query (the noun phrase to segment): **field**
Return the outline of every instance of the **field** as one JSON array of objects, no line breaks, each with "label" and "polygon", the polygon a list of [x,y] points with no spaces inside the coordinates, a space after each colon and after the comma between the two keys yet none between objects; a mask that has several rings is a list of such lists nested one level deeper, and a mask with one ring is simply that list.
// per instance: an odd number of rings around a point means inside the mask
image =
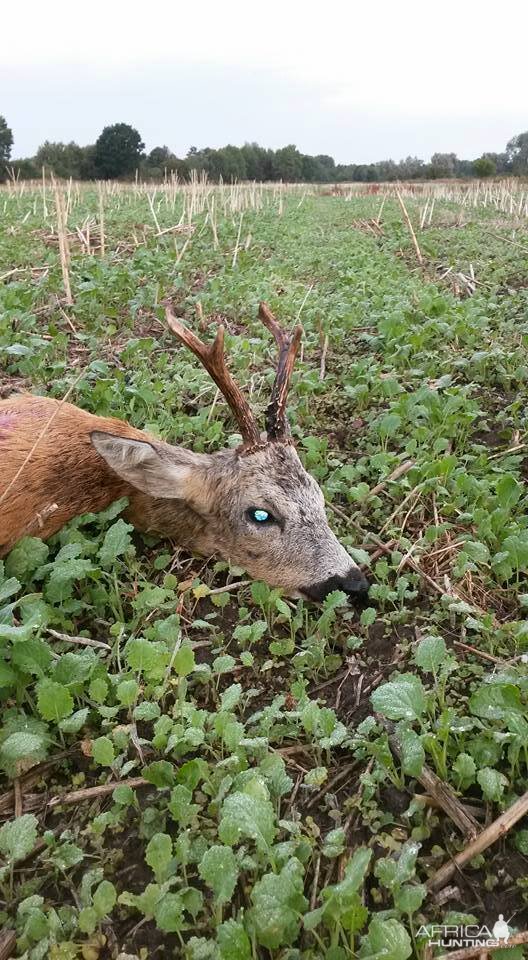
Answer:
[{"label": "field", "polygon": [[330,196],[296,187],[88,187],[14,184],[0,193],[0,397],[20,389],[62,397],[98,414],[115,416],[200,452],[237,442],[227,408],[203,369],[164,329],[164,298],[207,340],[219,320],[225,323],[231,366],[262,416],[273,377],[274,348],[256,313],[264,299],[285,325],[300,320],[306,333],[291,392],[290,416],[300,455],[323,488],[333,529],[373,581],[367,608],[357,612],[336,592],[321,607],[287,598],[220,562],[184,555],[174,544],[138,535],[119,515],[125,504],[73,521],[48,544],[26,537],[0,565],[0,820],[0,913],[5,957],[100,960],[119,956],[197,960],[318,960],[431,958],[447,951],[428,944],[427,924],[493,925],[501,912],[515,935],[528,931],[528,821],[512,816],[504,831],[494,821],[514,804],[528,811],[528,435],[528,226],[525,194],[510,187],[403,189],[403,200],[415,232],[415,244],[395,192]]}]

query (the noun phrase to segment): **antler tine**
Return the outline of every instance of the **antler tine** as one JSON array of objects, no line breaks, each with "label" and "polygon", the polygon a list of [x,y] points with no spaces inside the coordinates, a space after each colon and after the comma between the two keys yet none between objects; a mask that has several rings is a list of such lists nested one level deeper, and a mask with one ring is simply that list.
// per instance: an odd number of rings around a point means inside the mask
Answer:
[{"label": "antler tine", "polygon": [[289,437],[289,426],[286,414],[286,406],[291,378],[303,331],[302,326],[297,324],[291,334],[285,331],[280,325],[266,303],[262,302],[259,307],[259,317],[272,334],[279,348],[279,355],[276,375],[269,404],[266,413],[266,427],[268,439],[272,441],[283,441]]},{"label": "antler tine", "polygon": [[166,318],[169,328],[176,337],[195,354],[223,394],[238,424],[245,448],[259,446],[261,442],[259,429],[248,402],[227,368],[224,353],[224,326],[218,327],[215,339],[212,345],[205,344],[195,335],[193,331],[183,325],[175,316],[170,306],[166,305]]}]

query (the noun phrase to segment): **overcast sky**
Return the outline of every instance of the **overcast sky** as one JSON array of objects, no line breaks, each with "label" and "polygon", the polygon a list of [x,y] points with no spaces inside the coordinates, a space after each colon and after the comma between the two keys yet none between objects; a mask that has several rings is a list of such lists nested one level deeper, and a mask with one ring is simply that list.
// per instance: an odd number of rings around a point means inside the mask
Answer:
[{"label": "overcast sky", "polygon": [[1,12],[0,109],[14,132],[13,157],[30,156],[45,139],[92,143],[106,124],[126,121],[139,129],[148,150],[164,143],[182,157],[191,145],[216,147],[253,141],[275,148],[293,142],[305,153],[330,153],[339,162],[366,162],[415,154],[427,160],[434,151],[454,151],[462,158],[473,158],[485,151],[501,151],[512,135],[528,129],[527,50],[528,4],[509,0],[493,6],[483,0],[401,0],[313,2],[309,0],[222,0],[156,0],[89,0],[81,5],[73,0],[25,0],[24,4],[3,3]]}]

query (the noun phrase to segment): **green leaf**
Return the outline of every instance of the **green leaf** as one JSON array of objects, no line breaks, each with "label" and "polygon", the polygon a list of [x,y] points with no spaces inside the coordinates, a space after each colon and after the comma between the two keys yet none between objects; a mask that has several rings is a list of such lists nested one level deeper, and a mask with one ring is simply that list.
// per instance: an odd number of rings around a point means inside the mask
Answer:
[{"label": "green leaf", "polygon": [[61,844],[54,850],[50,853],[50,860],[63,872],[79,864],[84,858],[84,854],[81,848],[72,843],[65,842]]},{"label": "green leaf", "polygon": [[362,612],[360,616],[360,622],[362,626],[369,626],[373,625],[376,620],[377,614],[377,610],[373,607],[366,607]]},{"label": "green leaf", "polygon": [[107,531],[104,538],[103,544],[99,551],[98,556],[99,561],[103,567],[112,565],[118,558],[130,550],[132,541],[130,534],[134,529],[132,525],[127,523],[122,519],[118,519]]},{"label": "green leaf", "polygon": [[505,947],[496,949],[490,952],[491,960],[525,960],[525,953],[523,945],[519,944],[519,945]]},{"label": "green leaf", "polygon": [[415,651],[414,660],[418,667],[427,672],[437,674],[440,667],[448,659],[448,654],[445,642],[442,638],[434,636],[427,636],[420,641]]},{"label": "green leaf", "polygon": [[513,506],[518,502],[522,493],[522,486],[512,475],[505,475],[497,482],[497,499],[501,507],[509,510]]},{"label": "green leaf", "polygon": [[143,769],[142,773],[143,777],[159,789],[173,786],[175,782],[175,772],[174,767],[169,761],[163,760],[158,761],[154,761],[149,765]]},{"label": "green leaf", "polygon": [[420,848],[420,844],[414,841],[407,841],[402,847],[397,857],[380,858],[376,863],[374,873],[380,880],[383,885],[392,891],[399,889],[403,884],[414,877],[417,857]]},{"label": "green leaf", "polygon": [[118,902],[138,909],[147,918],[154,917],[155,912],[161,898],[161,889],[159,885],[155,883],[149,883],[141,894],[137,895],[125,891],[119,895]]},{"label": "green leaf", "polygon": [[115,759],[115,752],[113,742],[105,735],[94,740],[92,744],[92,754],[94,761],[102,766],[111,766]]},{"label": "green leaf", "polygon": [[499,684],[491,683],[480,686],[470,698],[469,705],[471,713],[484,719],[505,719],[513,712],[520,713],[522,708],[519,688],[511,684]]},{"label": "green leaf", "polygon": [[470,785],[475,781],[476,769],[476,765],[473,757],[466,753],[459,753],[452,767],[452,769],[458,779],[458,783],[461,787],[463,785],[466,787]]},{"label": "green leaf", "polygon": [[265,606],[269,601],[271,592],[269,586],[262,581],[254,581],[251,585],[251,592],[254,603],[260,606]]},{"label": "green leaf", "polygon": [[501,773],[494,769],[489,767],[485,767],[477,772],[476,778],[483,792],[485,799],[496,802],[500,800],[508,783],[507,778]]},{"label": "green leaf", "polygon": [[[13,626],[13,625],[0,622],[0,640],[9,640],[14,642],[18,642],[27,639],[32,629],[25,626]],[[0,616],[6,613],[6,610],[11,608],[4,608],[4,610],[0,612]]]},{"label": "green leaf", "polygon": [[328,779],[328,769],[325,767],[314,767],[307,772],[304,777],[304,783],[310,786],[320,786]]},{"label": "green leaf", "polygon": [[372,851],[365,847],[359,847],[349,861],[346,867],[344,879],[336,888],[341,894],[346,893],[347,896],[358,891],[362,886],[369,867],[372,856]]},{"label": "green leaf", "polygon": [[222,842],[232,846],[244,838],[252,838],[260,850],[267,851],[273,841],[276,832],[274,807],[270,801],[262,798],[251,796],[246,793],[237,792],[230,795],[224,800],[218,832],[219,837]]},{"label": "green leaf", "polygon": [[182,764],[178,770],[176,778],[178,782],[183,784],[192,792],[203,780],[207,779],[209,772],[209,764],[202,758],[196,757]]},{"label": "green leaf", "polygon": [[524,856],[528,855],[528,829],[523,829],[518,831],[515,836],[515,844],[517,848]]},{"label": "green leaf", "polygon": [[40,639],[30,639],[17,642],[13,646],[11,656],[11,663],[20,670],[38,677],[43,677],[49,668],[52,662],[52,655],[49,645]]},{"label": "green leaf", "polygon": [[79,913],[78,919],[79,929],[84,933],[90,935],[94,933],[97,927],[98,919],[96,910],[93,907],[89,906],[83,908]]},{"label": "green leaf", "polygon": [[172,841],[169,835],[162,833],[155,833],[147,845],[145,857],[147,864],[151,867],[154,872],[157,883],[163,882],[168,876],[168,869],[172,859]]},{"label": "green leaf", "polygon": [[278,612],[285,616],[288,620],[291,619],[292,612],[291,612],[290,608],[286,602],[280,598],[275,598],[275,606]]},{"label": "green leaf", "polygon": [[195,920],[203,909],[204,903],[204,894],[199,890],[192,887],[188,887],[180,891],[185,911]]},{"label": "green leaf", "polygon": [[213,891],[217,903],[226,903],[231,900],[238,880],[238,870],[236,858],[231,847],[214,845],[206,851],[199,865],[199,874],[209,888]]},{"label": "green leaf", "polygon": [[395,436],[399,430],[401,425],[401,418],[398,414],[389,412],[381,416],[378,421],[378,428],[381,435],[386,438]]},{"label": "green leaf", "polygon": [[14,671],[4,661],[0,660],[0,689],[7,689],[16,686],[17,677]]},{"label": "green leaf", "polygon": [[46,562],[49,552],[48,546],[42,541],[38,539],[30,537],[23,537],[12,550],[7,558],[5,563],[6,573],[9,577],[14,577],[23,579],[27,581],[29,575],[36,570]]},{"label": "green leaf", "polygon": [[410,937],[401,923],[394,919],[383,919],[374,915],[370,923],[367,935],[363,942],[360,953],[360,957],[367,957],[371,960],[407,960],[411,956],[413,951]]},{"label": "green leaf", "polygon": [[265,778],[270,790],[272,798],[277,798],[289,794],[293,787],[293,781],[286,771],[286,765],[284,759],[277,753],[271,753],[263,759],[260,765],[260,771]]},{"label": "green leaf", "polygon": [[470,559],[478,563],[485,564],[489,562],[490,556],[489,550],[485,544],[478,541],[467,540],[464,544],[463,551]]},{"label": "green leaf", "polygon": [[173,788],[168,808],[174,820],[178,823],[181,828],[185,828],[192,822],[200,808],[198,804],[192,804],[192,792],[188,787],[182,784],[178,784]]},{"label": "green leaf", "polygon": [[61,683],[73,693],[78,691],[71,689],[77,685],[83,685],[90,675],[94,667],[96,660],[93,650],[88,648],[81,653],[68,652],[62,654],[59,661],[57,661],[53,672],[53,679],[57,682]]},{"label": "green leaf", "polygon": [[285,657],[289,656],[294,652],[295,646],[295,641],[291,638],[287,638],[280,640],[272,641],[269,646],[269,650],[272,655],[276,657]]},{"label": "green leaf", "polygon": [[139,684],[133,679],[121,681],[117,686],[116,691],[117,698],[123,706],[131,706],[135,701],[139,692]]},{"label": "green leaf", "polygon": [[59,722],[59,729],[63,732],[69,734],[74,734],[79,732],[86,723],[88,715],[88,708],[86,707],[75,712],[69,717]]},{"label": "green leaf", "polygon": [[276,950],[280,947],[293,944],[299,934],[302,915],[309,904],[303,894],[304,880],[304,871],[300,862],[293,857],[283,868],[279,874],[269,873],[264,875],[255,885],[251,894],[252,907],[249,913],[249,919],[258,943],[270,950]]},{"label": "green leaf", "polygon": [[217,941],[220,952],[221,960],[251,960],[252,954],[250,941],[242,923],[233,919],[229,919],[219,926],[217,932]]},{"label": "green leaf", "polygon": [[107,880],[103,880],[96,889],[93,895],[93,905],[99,919],[101,919],[110,914],[116,904],[117,898],[116,890],[113,884]]},{"label": "green leaf", "polygon": [[17,593],[21,588],[21,584],[14,576],[0,583],[0,604],[3,604],[5,600]]},{"label": "green leaf", "polygon": [[396,907],[400,912],[411,915],[417,912],[420,908],[427,894],[427,889],[424,885],[421,884],[417,885],[405,885],[394,892],[394,902]]},{"label": "green leaf", "polygon": [[154,915],[158,929],[166,933],[175,933],[181,929],[183,925],[183,914],[184,906],[182,898],[179,893],[166,893],[156,906]]},{"label": "green leaf", "polygon": [[214,673],[221,674],[232,671],[236,664],[236,660],[231,656],[226,654],[218,657],[213,660],[212,667]]},{"label": "green leaf", "polygon": [[425,761],[425,753],[421,738],[416,732],[406,724],[402,722],[398,726],[396,730],[397,737],[401,748],[401,762],[403,772],[414,777],[419,777],[422,771]]},{"label": "green leaf", "polygon": [[325,838],[322,848],[322,852],[325,857],[332,858],[339,856],[344,851],[346,843],[346,838],[344,828],[336,828],[328,833]]},{"label": "green leaf", "polygon": [[85,579],[87,574],[94,571],[94,567],[88,559],[76,558],[71,558],[66,562],[59,562],[55,561],[48,580],[45,586],[45,599],[52,603],[57,602],[59,603],[70,598],[73,592],[73,585],[75,581]]},{"label": "green leaf", "polygon": [[136,795],[134,789],[125,784],[120,784],[113,790],[112,797],[113,801],[119,805],[125,806],[129,806],[135,803]]},{"label": "green leaf", "polygon": [[147,721],[151,721],[157,719],[162,714],[158,704],[147,701],[143,701],[134,708],[133,715],[134,720]]},{"label": "green leaf", "polygon": [[425,692],[420,679],[412,674],[401,674],[397,678],[382,685],[375,690],[371,696],[371,700],[375,711],[392,720],[415,720],[422,716],[425,710]]},{"label": "green leaf", "polygon": [[15,862],[27,856],[33,849],[36,843],[38,822],[36,817],[32,814],[25,814],[11,821],[6,822],[0,829],[0,852],[10,861]]},{"label": "green leaf", "polygon": [[45,720],[58,722],[72,713],[74,708],[74,701],[67,687],[57,682],[48,679],[44,679],[38,684],[37,691],[37,708],[40,714]]},{"label": "green leaf", "polygon": [[128,665],[131,670],[145,673],[149,676],[157,677],[161,679],[168,663],[169,655],[165,644],[158,642],[152,642],[140,637],[129,639],[125,649],[125,658]]},{"label": "green leaf", "polygon": [[174,672],[179,676],[184,677],[190,674],[195,668],[195,658],[192,648],[188,645],[182,645],[174,657],[172,665]]},{"label": "green leaf", "polygon": [[240,683],[236,683],[231,685],[221,694],[220,707],[221,711],[232,711],[239,702],[242,695],[242,687]]},{"label": "green leaf", "polygon": [[42,735],[21,731],[10,734],[0,747],[0,763],[3,769],[11,776],[16,776],[36,763],[45,759],[47,752],[47,741]]},{"label": "green leaf", "polygon": [[208,938],[192,936],[186,941],[185,960],[219,960],[219,955],[216,942]]},{"label": "green leaf", "polygon": [[94,678],[89,685],[89,695],[96,703],[101,704],[105,701],[108,691],[108,685],[104,678]]}]

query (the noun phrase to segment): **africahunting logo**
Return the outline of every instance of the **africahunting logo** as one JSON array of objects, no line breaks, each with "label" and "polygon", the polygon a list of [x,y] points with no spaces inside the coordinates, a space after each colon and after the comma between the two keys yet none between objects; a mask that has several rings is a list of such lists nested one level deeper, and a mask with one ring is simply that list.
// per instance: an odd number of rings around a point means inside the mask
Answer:
[{"label": "africahunting logo", "polygon": [[422,925],[418,931],[418,936],[425,939],[429,946],[437,946],[445,948],[479,948],[490,949],[507,945],[511,934],[508,924],[504,919],[503,914],[499,914],[498,919],[491,928],[486,925],[470,924]]}]

